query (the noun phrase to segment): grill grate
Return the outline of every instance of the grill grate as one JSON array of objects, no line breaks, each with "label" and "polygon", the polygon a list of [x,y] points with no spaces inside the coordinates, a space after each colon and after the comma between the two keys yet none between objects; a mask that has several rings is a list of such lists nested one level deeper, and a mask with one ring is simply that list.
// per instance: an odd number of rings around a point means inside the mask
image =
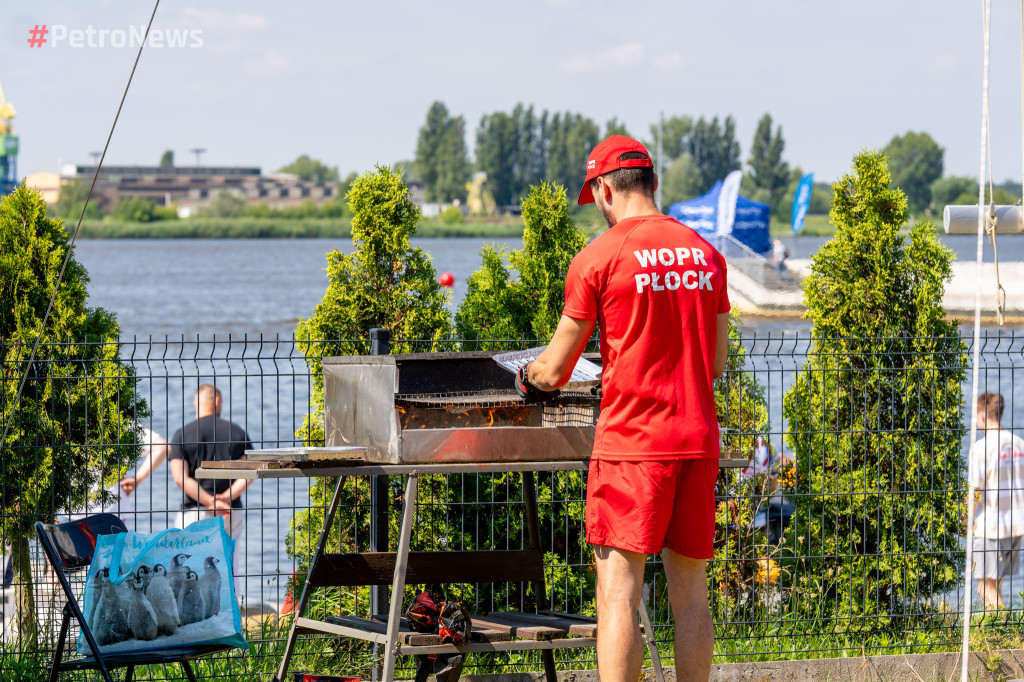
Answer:
[{"label": "grill grate", "polygon": [[563,390],[558,397],[539,403],[525,403],[512,391],[465,392],[397,394],[395,398],[403,429],[511,426],[595,426],[598,414],[600,398],[595,388]]}]

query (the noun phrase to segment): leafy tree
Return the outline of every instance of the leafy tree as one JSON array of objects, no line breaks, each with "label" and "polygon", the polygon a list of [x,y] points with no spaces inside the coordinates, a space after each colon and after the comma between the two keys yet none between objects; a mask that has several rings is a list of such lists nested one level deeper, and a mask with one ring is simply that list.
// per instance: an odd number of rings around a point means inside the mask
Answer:
[{"label": "leafy tree", "polygon": [[902,136],[895,136],[882,152],[888,157],[891,170],[893,186],[899,188],[905,193],[911,209],[917,211],[927,208],[931,203],[931,184],[942,177],[944,151],[927,132],[909,132]]},{"label": "leafy tree", "polygon": [[465,201],[467,193],[466,186],[471,172],[465,144],[465,125],[462,116],[451,117],[445,105],[436,100],[429,109],[426,122],[419,132],[415,161],[418,175],[423,182],[426,201],[447,202],[457,199]]},{"label": "leafy tree", "polygon": [[337,181],[339,178],[338,168],[328,166],[320,161],[303,154],[291,163],[278,169],[279,173],[287,173],[296,175],[300,180],[314,182],[326,182]]},{"label": "leafy tree", "polygon": [[[88,277],[85,268],[72,256],[58,286],[57,277],[70,245],[62,220],[48,217],[47,206],[38,192],[22,185],[0,201],[0,357],[2,361],[0,404],[3,425],[9,427],[0,458],[0,536],[11,544],[17,590],[14,622],[22,645],[35,647],[37,631],[28,540],[35,520],[53,520],[55,512],[80,508],[107,495],[102,489],[120,479],[140,453],[134,420],[146,416],[146,407],[135,392],[134,369],[120,361],[117,343],[95,343],[116,340],[119,331],[115,316],[101,309],[86,307]],[[31,370],[27,367],[32,345],[38,336],[42,345]],[[24,372],[29,373],[20,402],[14,405],[19,383]],[[42,318],[56,286],[56,295],[45,330]]]},{"label": "leafy tree", "polygon": [[174,154],[173,150],[167,149],[162,155],[159,164],[160,168],[169,168],[174,166]]},{"label": "leafy tree", "polygon": [[547,111],[537,117],[532,108],[517,104],[511,113],[498,112],[483,116],[477,131],[476,156],[478,169],[487,173],[490,187],[497,205],[514,205],[530,186],[543,178],[546,169],[545,142]]},{"label": "leafy tree", "polygon": [[497,339],[522,338],[546,339],[552,335],[559,320],[564,303],[565,276],[572,258],[587,242],[586,236],[575,225],[568,212],[568,200],[565,188],[545,182],[530,188],[529,194],[522,202],[524,227],[523,248],[506,254],[490,246],[485,246],[481,253],[484,265],[469,277],[467,295],[455,316],[458,336],[465,338]]},{"label": "leafy tree", "polygon": [[685,149],[694,159],[701,181],[700,193],[705,192],[713,186],[716,181],[724,179],[730,172],[740,168],[740,148],[735,139],[735,122],[731,116],[726,117],[721,124],[717,116],[709,122],[702,118],[697,121],[686,141]]},{"label": "leafy tree", "polygon": [[[309,414],[296,436],[308,445],[322,445],[324,441],[323,419],[324,407],[322,357],[366,352],[367,348],[343,340],[366,339],[371,328],[380,327],[390,329],[394,339],[440,339],[449,335],[451,326],[446,306],[448,295],[437,282],[436,272],[426,253],[410,245],[410,239],[415,233],[421,212],[412,202],[401,173],[379,165],[354,181],[347,195],[352,216],[352,235],[355,251],[349,255],[337,250],[327,254],[327,291],[311,317],[299,321],[295,334],[312,376]],[[295,515],[288,541],[289,552],[303,559],[308,556],[323,525],[324,511],[334,485],[333,480],[315,479],[310,488],[311,509]],[[365,481],[348,490],[344,508],[353,516],[347,521],[369,524],[365,508],[357,508],[357,502],[369,499]],[[395,344],[394,351],[409,350]]]},{"label": "leafy tree", "polygon": [[[60,217],[68,221],[76,223],[82,212],[82,208],[88,195],[89,188],[87,184],[75,179],[62,182],[59,193],[58,199],[54,207],[54,212]],[[99,220],[103,218],[103,213],[94,197],[86,208],[85,219],[94,220]]]},{"label": "leafy tree", "polygon": [[546,179],[551,183],[565,187],[572,191],[578,191],[586,177],[586,162],[590,153],[601,139],[599,126],[592,120],[582,115],[567,112],[563,114],[554,114],[549,120],[546,136],[548,142]]},{"label": "leafy tree", "polygon": [[770,206],[772,214],[781,219],[787,217],[783,200],[789,184],[789,167],[782,158],[784,147],[781,126],[777,126],[773,135],[772,130],[772,117],[766,113],[760,120],[755,133],[748,163],[751,170],[751,178],[756,189],[763,190],[767,197],[767,202]]},{"label": "leafy tree", "polygon": [[134,196],[120,199],[111,214],[115,220],[130,222],[151,222],[178,218],[176,211],[173,207],[163,207],[144,197]]},{"label": "leafy tree", "polygon": [[944,283],[950,280],[952,253],[940,244],[930,223],[918,221],[907,240],[899,234],[908,217],[905,193],[892,186],[884,155],[871,150],[854,157],[853,171],[835,183],[831,216],[837,235],[816,253],[803,287],[814,339],[803,370],[783,399],[788,441],[796,455],[796,515],[801,529],[786,541],[799,558],[790,559],[784,571],[798,608],[794,618],[839,616],[862,619],[856,627],[897,626],[897,620],[927,611],[934,597],[961,584],[964,555],[948,549],[959,545],[965,475],[959,447],[964,433],[961,412],[966,353],[955,321],[947,321],[942,302]]},{"label": "leafy tree", "polygon": [[[226,190],[221,190],[202,210],[203,214],[214,217],[225,218],[239,217],[248,214],[245,198],[239,193]],[[269,207],[266,212],[270,214]]]},{"label": "leafy tree", "polygon": [[662,150],[666,167],[687,152],[687,141],[693,129],[693,119],[687,116],[673,116],[664,121],[663,126],[651,124],[651,143],[646,145],[657,167],[657,159],[658,139],[662,129],[664,134]]},{"label": "leafy tree", "polygon": [[614,117],[606,123],[605,135],[603,136],[606,138],[613,135],[630,136],[628,130],[623,122],[619,121],[617,117]]},{"label": "leafy tree", "polygon": [[674,203],[691,199],[701,194],[701,179],[693,158],[689,153],[683,153],[673,161],[664,171],[664,176],[661,180],[663,201],[666,206]]}]

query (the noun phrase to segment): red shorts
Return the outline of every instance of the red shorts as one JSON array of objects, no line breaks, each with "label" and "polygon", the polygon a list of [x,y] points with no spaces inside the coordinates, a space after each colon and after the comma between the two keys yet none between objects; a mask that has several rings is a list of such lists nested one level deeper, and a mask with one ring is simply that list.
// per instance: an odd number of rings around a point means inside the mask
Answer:
[{"label": "red shorts", "polygon": [[656,554],[666,547],[688,558],[699,559],[712,559],[715,516],[715,486],[718,474],[718,458],[676,460],[638,461],[591,460],[587,482],[586,509],[586,542],[647,554]]}]

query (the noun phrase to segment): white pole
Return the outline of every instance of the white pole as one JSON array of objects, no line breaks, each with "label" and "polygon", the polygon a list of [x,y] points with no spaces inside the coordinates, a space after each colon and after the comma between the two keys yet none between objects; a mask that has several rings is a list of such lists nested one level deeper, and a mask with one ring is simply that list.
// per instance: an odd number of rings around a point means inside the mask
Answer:
[{"label": "white pole", "polygon": [[656,203],[659,210],[663,210],[662,203],[662,185],[664,181],[663,174],[663,146],[664,124],[664,113],[660,111],[659,122],[659,126],[657,150],[657,173],[659,181],[658,187],[656,191]]},{"label": "white pole", "polygon": [[[983,286],[982,269],[986,213],[985,198],[985,183],[988,133],[990,36],[991,0],[983,0],[983,23],[984,45],[981,141],[981,157],[979,177],[979,198],[977,219],[976,286],[976,298],[973,341],[972,391],[969,406],[971,414],[971,430],[970,441],[972,450],[977,438],[977,408],[980,354],[981,294]],[[975,488],[974,484],[975,472],[973,456],[968,456],[967,528],[963,604],[963,629],[961,659],[961,682],[968,682],[968,668],[970,648],[969,642],[973,579],[973,521]]]}]

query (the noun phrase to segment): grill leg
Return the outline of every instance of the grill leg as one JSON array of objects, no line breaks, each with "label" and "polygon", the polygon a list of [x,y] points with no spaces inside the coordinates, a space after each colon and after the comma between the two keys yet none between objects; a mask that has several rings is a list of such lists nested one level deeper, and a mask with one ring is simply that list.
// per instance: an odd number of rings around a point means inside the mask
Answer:
[{"label": "grill leg", "polygon": [[[277,675],[273,678],[273,682],[284,682],[297,639],[297,625],[299,618],[303,617],[311,592],[311,586],[307,576],[307,580],[304,585],[299,602],[295,606],[293,618],[281,663]],[[343,485],[346,479],[345,477],[340,477],[336,486],[325,520],[316,551],[311,561],[309,575],[311,575],[319,559],[324,552],[329,534],[330,528],[339,505]],[[190,674],[191,669],[187,667],[186,671],[190,676],[191,682],[195,682],[194,676]]]},{"label": "grill leg", "polygon": [[387,628],[387,637],[382,678],[383,682],[393,682],[397,656],[397,646],[406,576],[418,481],[418,474],[408,474],[403,507],[403,513],[395,566]]},{"label": "grill leg", "polygon": [[61,627],[53,662],[49,678],[49,682],[56,682],[58,678],[60,667],[62,661],[65,642],[69,628],[70,620],[72,613],[69,602],[63,608],[63,615]]},{"label": "grill leg", "polygon": [[[531,550],[541,551],[539,521],[537,497],[534,472],[522,472],[523,490],[527,527]],[[553,653],[551,649],[546,649],[541,652],[547,682],[558,682]],[[546,610],[549,606],[547,600],[545,583],[541,580],[533,583],[535,598],[538,610]]]}]

